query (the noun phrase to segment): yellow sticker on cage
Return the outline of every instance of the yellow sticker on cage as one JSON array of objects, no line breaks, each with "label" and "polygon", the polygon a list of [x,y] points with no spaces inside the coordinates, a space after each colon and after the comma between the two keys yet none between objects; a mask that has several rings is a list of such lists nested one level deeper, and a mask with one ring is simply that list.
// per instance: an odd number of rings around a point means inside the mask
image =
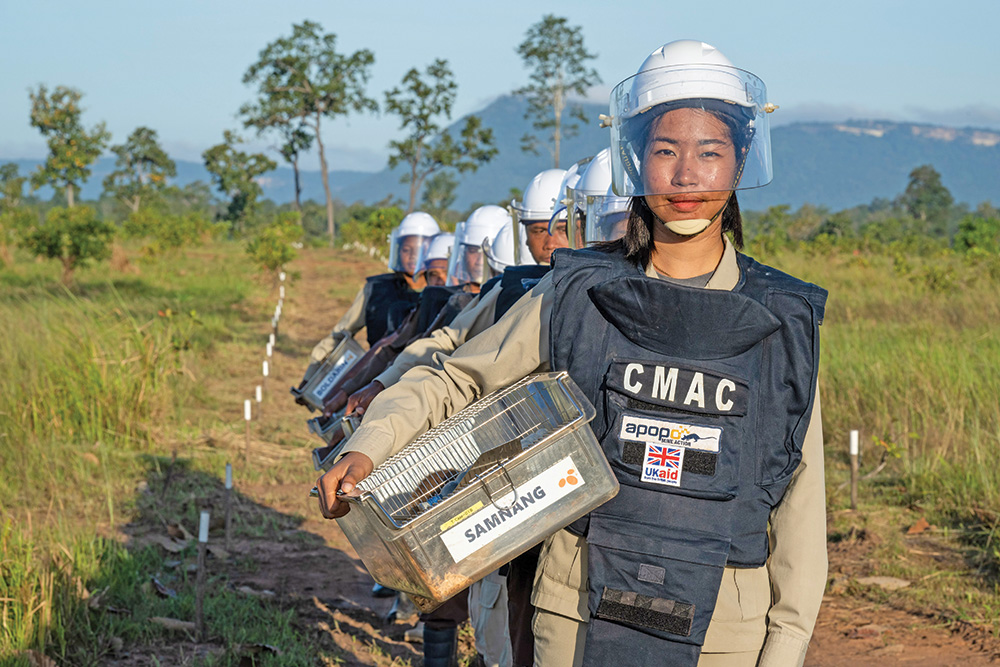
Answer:
[{"label": "yellow sticker on cage", "polygon": [[439,530],[443,532],[466,518],[483,507],[483,501],[477,501],[476,503],[462,511],[457,515],[440,525]]}]

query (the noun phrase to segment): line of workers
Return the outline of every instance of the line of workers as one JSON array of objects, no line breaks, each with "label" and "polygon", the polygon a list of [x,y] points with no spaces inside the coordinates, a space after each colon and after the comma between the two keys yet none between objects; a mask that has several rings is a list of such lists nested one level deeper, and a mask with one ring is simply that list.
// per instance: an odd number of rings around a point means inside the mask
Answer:
[{"label": "line of workers", "polygon": [[[628,218],[628,199],[612,193],[610,149],[578,161],[567,170],[551,169],[538,173],[507,209],[492,204],[477,208],[451,232],[443,232],[432,216],[420,211],[408,214],[390,234],[389,272],[369,277],[344,315],[312,351],[310,362],[299,388],[306,386],[340,342],[365,329],[369,349],[331,386],[325,389],[320,416],[309,425],[327,444],[313,450],[314,467],[326,470],[335,460],[346,435],[340,417],[346,414],[361,417],[373,398],[415,366],[434,363],[434,353],[449,353],[494,323],[549,270],[553,250],[620,239]],[[422,643],[426,667],[456,665],[457,631],[460,623],[471,619],[479,661],[492,666],[529,665],[533,663],[531,590],[538,558],[537,547],[471,586],[467,597],[459,594],[431,613],[422,614],[416,628],[406,632],[406,640]],[[375,583],[372,595],[397,598],[386,620],[391,620],[408,609],[405,596]]]},{"label": "line of workers", "polygon": [[[768,115],[774,111],[763,82],[704,41],[678,40],[659,47],[609,94],[609,148],[566,171],[550,170],[537,174],[510,208],[480,207],[449,238],[426,213],[411,213],[391,235],[390,273],[369,278],[347,313],[315,350],[297,398],[322,413],[309,425],[326,443],[313,452],[320,512],[329,520],[346,515],[363,479],[425,431],[473,402],[536,372],[565,372],[596,411],[589,425],[620,487],[616,496],[470,587],[421,619],[425,666],[455,665],[458,623],[470,618],[479,662],[490,667],[603,667],[610,664],[685,667],[799,667],[803,665],[825,588],[827,572],[823,435],[818,385],[819,337],[828,292],[743,255],[742,219],[737,192],[767,185],[773,178]],[[362,327],[368,332],[367,351],[352,339]]]}]

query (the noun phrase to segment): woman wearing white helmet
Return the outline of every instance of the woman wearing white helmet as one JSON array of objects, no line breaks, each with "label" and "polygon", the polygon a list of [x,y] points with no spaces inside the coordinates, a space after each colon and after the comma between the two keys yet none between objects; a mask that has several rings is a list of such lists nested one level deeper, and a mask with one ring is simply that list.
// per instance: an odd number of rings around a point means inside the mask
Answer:
[{"label": "woman wearing white helmet", "polygon": [[623,237],[626,231],[630,214],[630,199],[626,197],[617,197],[609,184],[604,196],[587,197],[586,210],[586,244],[614,241]]},{"label": "woman wearing white helmet", "polygon": [[455,234],[448,232],[444,232],[434,236],[426,246],[419,256],[417,264],[417,278],[422,277],[428,286],[444,286],[446,282],[449,261],[454,243]]},{"label": "woman wearing white helmet", "polygon": [[440,370],[417,369],[369,408],[369,421],[357,431],[343,460],[320,480],[321,512],[332,518],[347,511],[334,492],[349,491],[380,462],[431,423],[436,423],[476,397],[512,383],[544,364],[567,372],[598,410],[592,427],[620,483],[619,496],[545,541],[535,580],[535,663],[543,666],[629,664],[773,667],[802,664],[825,587],[826,573],[823,447],[818,393],[819,330],[827,292],[739,254],[742,227],[735,191],[770,181],[766,88],[756,76],[736,68],[711,45],[684,40],[663,46],[611,93],[614,192],[632,198],[628,228],[623,239],[582,251],[556,253],[553,270],[494,326],[456,351]]},{"label": "woman wearing white helmet", "polygon": [[328,336],[315,345],[310,356],[310,362],[300,386],[305,384],[323,359],[336,347],[338,341],[344,337],[352,337],[363,328],[367,329],[367,341],[371,346],[399,324],[403,315],[417,302],[418,292],[424,285],[422,277],[415,277],[419,255],[440,230],[434,218],[425,212],[414,212],[404,217],[400,224],[390,234],[390,255],[388,267],[392,272],[369,277],[356,295],[352,303]]},{"label": "woman wearing white helmet", "polygon": [[476,209],[456,232],[456,241],[450,264],[447,285],[468,285],[471,290],[478,291],[479,286],[489,278],[489,269],[483,255],[483,242],[494,238],[498,231],[506,224],[510,224],[511,218],[507,211],[496,205],[486,205]]}]

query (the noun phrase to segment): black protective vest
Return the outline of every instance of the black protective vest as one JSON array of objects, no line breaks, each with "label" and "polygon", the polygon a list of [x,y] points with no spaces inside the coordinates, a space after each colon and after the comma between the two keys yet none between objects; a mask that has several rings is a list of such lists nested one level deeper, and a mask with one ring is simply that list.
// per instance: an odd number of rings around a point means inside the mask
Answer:
[{"label": "black protective vest", "polygon": [[497,299],[494,322],[495,323],[525,294],[545,275],[550,271],[550,265],[526,265],[522,266],[510,266],[505,269],[500,278],[501,291]]},{"label": "black protective vest", "polygon": [[367,339],[370,346],[398,327],[402,322],[406,315],[418,301],[420,293],[410,288],[402,273],[388,273],[367,278],[365,289],[365,324],[367,331]]},{"label": "black protective vest", "polygon": [[764,565],[768,554],[767,521],[801,459],[801,449],[813,405],[819,352],[818,327],[822,320],[827,291],[738,255],[740,278],[733,292],[692,288],[650,278],[618,254],[587,250],[555,253],[550,343],[552,370],[567,370],[598,410],[591,425],[621,485],[620,494],[574,526],[586,530],[589,549],[589,623],[584,665],[607,665],[627,654],[638,663],[695,666],[716,601],[724,566],[753,567]]}]

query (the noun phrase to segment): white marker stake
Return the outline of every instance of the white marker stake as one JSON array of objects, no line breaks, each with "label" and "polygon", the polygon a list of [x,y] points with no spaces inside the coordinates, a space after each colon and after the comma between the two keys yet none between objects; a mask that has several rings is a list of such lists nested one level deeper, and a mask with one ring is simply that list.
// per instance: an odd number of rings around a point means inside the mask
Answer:
[{"label": "white marker stake", "polygon": [[203,641],[205,634],[204,630],[203,609],[205,579],[206,557],[210,515],[208,511],[202,511],[200,516],[199,537],[196,582],[196,605],[195,616],[196,634],[199,641]]},{"label": "white marker stake", "polygon": [[272,358],[273,347],[271,343],[266,344],[266,356],[270,358],[271,356]]},{"label": "white marker stake", "polygon": [[274,346],[276,343],[275,334],[271,333],[270,335],[269,333],[269,341],[268,341],[271,346]]},{"label": "white marker stake", "polygon": [[255,399],[258,404],[262,402],[262,388],[259,384],[255,388]]},{"label": "white marker stake", "polygon": [[279,299],[283,300],[285,296],[285,290],[284,285],[280,285],[282,286],[279,286]]},{"label": "white marker stake", "polygon": [[850,430],[849,448],[851,471],[851,510],[857,510],[859,466],[859,430]]},{"label": "white marker stake", "polygon": [[264,360],[262,365],[263,375],[264,378],[267,378],[269,374],[269,365],[267,360]]},{"label": "white marker stake", "polygon": [[231,463],[227,462],[225,470],[225,547],[226,551],[230,551],[231,537],[231,500],[233,484],[232,467]]},{"label": "white marker stake", "polygon": [[284,271],[280,272],[279,277],[282,282],[285,281],[286,275]]},{"label": "white marker stake", "polygon": [[246,399],[244,405],[244,415],[246,427],[244,457],[244,462],[248,461],[248,456],[250,441],[251,406],[251,402],[250,399]]}]

